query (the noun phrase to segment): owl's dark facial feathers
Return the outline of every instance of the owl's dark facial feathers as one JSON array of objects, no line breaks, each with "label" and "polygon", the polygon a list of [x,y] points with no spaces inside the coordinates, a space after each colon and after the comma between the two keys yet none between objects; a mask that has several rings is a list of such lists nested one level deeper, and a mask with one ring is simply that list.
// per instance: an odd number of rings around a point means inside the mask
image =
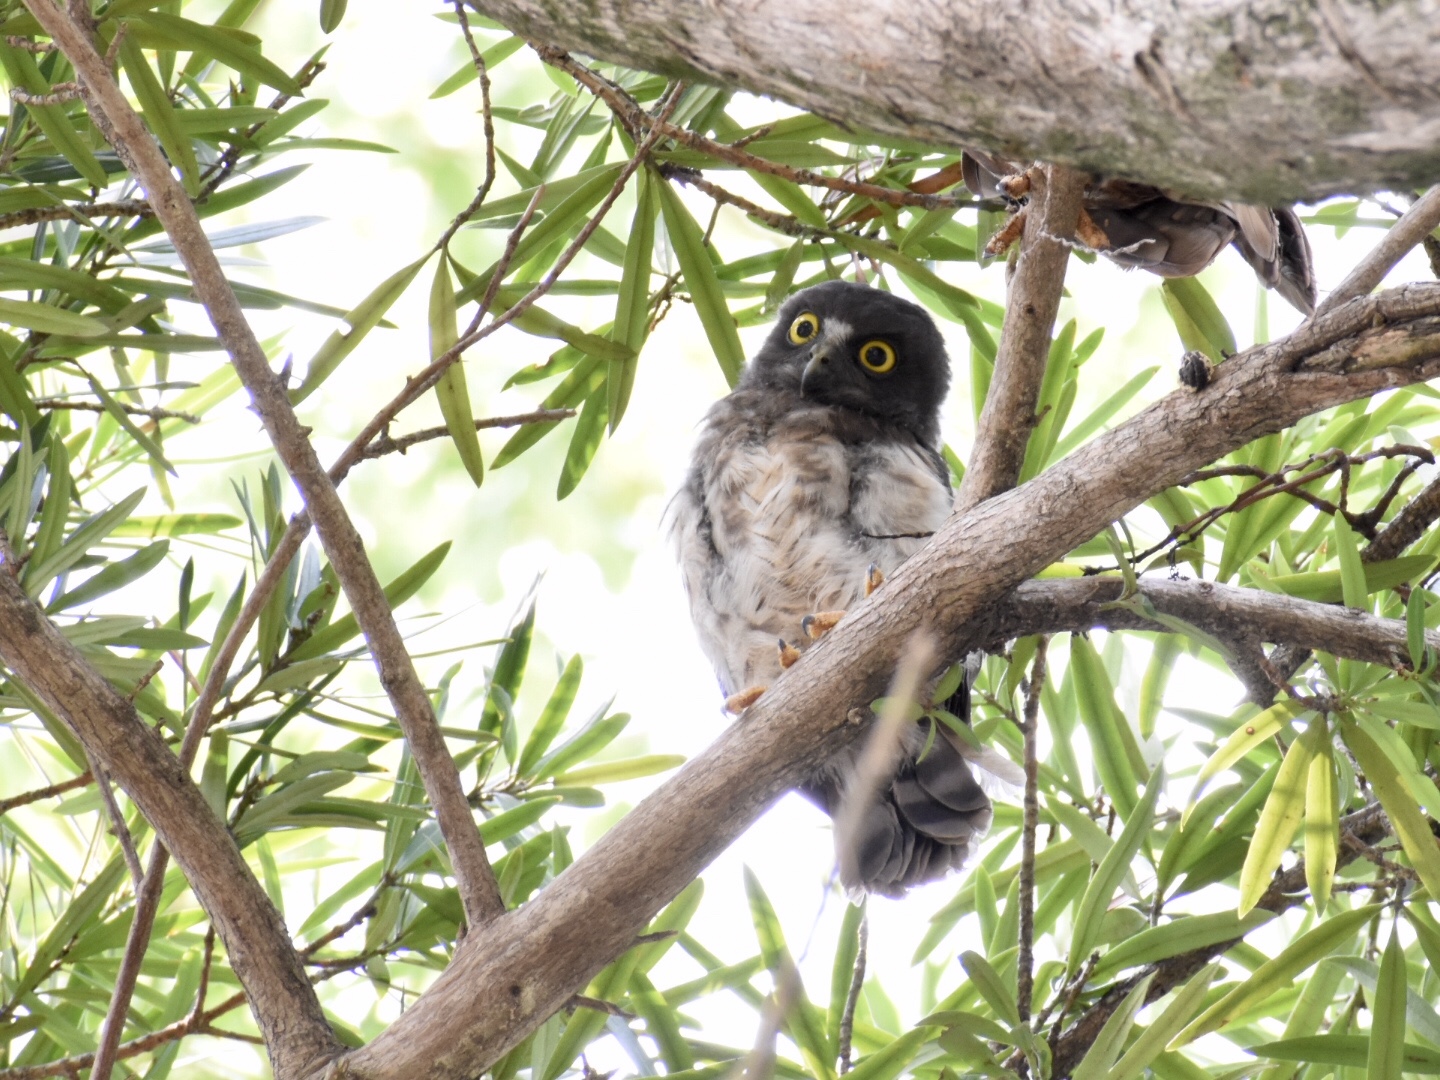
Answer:
[{"label": "owl's dark facial feathers", "polygon": [[785,303],[767,340],[743,373],[742,387],[790,391],[817,403],[852,410],[902,426],[931,447],[939,444],[939,412],[949,384],[949,364],[942,337],[931,318],[920,306],[870,286],[834,280],[801,291]]}]

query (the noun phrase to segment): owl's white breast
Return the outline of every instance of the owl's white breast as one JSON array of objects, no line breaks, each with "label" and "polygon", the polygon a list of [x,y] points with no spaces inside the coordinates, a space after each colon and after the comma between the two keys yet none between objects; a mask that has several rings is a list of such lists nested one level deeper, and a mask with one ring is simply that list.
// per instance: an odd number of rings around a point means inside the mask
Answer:
[{"label": "owl's white breast", "polygon": [[923,536],[936,530],[951,510],[951,492],[917,446],[885,440],[849,444],[826,432],[813,413],[784,418],[756,437],[756,431],[726,425],[734,417],[712,414],[698,444],[690,480],[672,504],[672,528],[698,634],[727,694],[772,681],[780,673],[777,644],[780,637],[803,648],[802,618],[812,612],[845,609],[863,597],[866,569],[873,563],[888,575],[925,542]]}]

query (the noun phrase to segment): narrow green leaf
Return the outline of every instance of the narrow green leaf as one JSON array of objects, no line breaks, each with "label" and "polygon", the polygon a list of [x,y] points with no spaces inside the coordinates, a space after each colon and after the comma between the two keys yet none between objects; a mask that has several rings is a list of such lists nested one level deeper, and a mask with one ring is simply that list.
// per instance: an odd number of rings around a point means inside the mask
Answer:
[{"label": "narrow green leaf", "polygon": [[[1325,1034],[1286,1039],[1257,1045],[1250,1048],[1250,1053],[1274,1060],[1336,1065],[1359,1069],[1367,1066],[1370,1057],[1371,1037],[1367,1035]],[[1427,1075],[1440,1075],[1440,1050],[1407,1043],[1396,1049],[1402,1060],[1400,1072]]]},{"label": "narrow green leaf", "polygon": [[654,185],[664,182],[655,178],[649,169],[640,169],[636,175],[636,208],[626,249],[611,335],[615,341],[633,351],[636,356],[619,364],[607,377],[609,428],[614,432],[627,407],[638,367],[638,355],[648,333],[650,284],[657,202]]},{"label": "narrow green leaf", "polygon": [[1196,277],[1183,278],[1168,278],[1162,283],[1161,290],[1164,303],[1186,348],[1203,352],[1216,364],[1237,351],[1234,335],[1212,297]]},{"label": "narrow green leaf", "polygon": [[1181,1030],[1203,1003],[1204,997],[1219,968],[1217,964],[1211,964],[1190,978],[1157,1019],[1138,1036],[1107,1075],[1105,1080],[1135,1080],[1164,1050],[1169,1041]]},{"label": "narrow green leaf", "polygon": [[1321,713],[1310,720],[1311,726],[1327,728],[1308,769],[1305,806],[1304,840],[1306,881],[1312,895],[1315,911],[1318,916],[1327,906],[1333,884],[1339,841],[1338,805],[1336,795],[1336,769],[1326,716]]},{"label": "narrow green leaf", "polygon": [[660,204],[667,231],[685,282],[712,349],[729,385],[736,385],[745,361],[734,318],[730,313],[705,244],[701,229],[670,184],[660,184]]},{"label": "narrow green leaf", "polygon": [[144,497],[146,490],[142,488],[131,493],[109,508],[90,516],[76,528],[56,552],[44,561],[27,563],[21,574],[27,591],[33,598],[59,574],[76,563],[128,518]]},{"label": "narrow green leaf", "polygon": [[998,1020],[1012,1028],[1019,1025],[1020,1019],[1014,993],[993,966],[981,955],[972,951],[966,951],[960,954],[960,962],[977,991],[990,1007]]},{"label": "narrow green leaf", "polygon": [[[1341,570],[1274,576],[1269,579],[1270,584],[1285,594],[1322,603],[1340,603],[1344,596]],[[1429,572],[1437,563],[1434,555],[1408,555],[1381,562],[1363,564],[1365,587],[1367,593],[1395,587]]]},{"label": "narrow green leaf", "polygon": [[0,321],[10,325],[43,333],[81,337],[94,337],[108,333],[110,328],[100,320],[51,305],[32,301],[0,299]]},{"label": "narrow green leaf", "polygon": [[[608,392],[602,387],[590,395],[586,400],[574,430],[557,486],[557,499],[562,500],[574,491],[590,466],[604,436],[609,397]],[[609,375],[613,379],[616,373],[612,370]]]},{"label": "narrow green leaf", "polygon": [[1374,904],[1337,914],[1293,941],[1276,956],[1263,964],[1246,980],[1208,1008],[1178,1036],[1170,1048],[1175,1049],[1224,1026],[1279,990],[1289,986],[1295,977],[1329,955],[1352,938],[1359,929],[1382,910],[1383,905]]},{"label": "narrow green leaf", "polygon": [[1269,886],[1271,877],[1284,852],[1288,849],[1303,816],[1310,765],[1315,756],[1328,739],[1328,725],[1317,715],[1303,734],[1292,742],[1285,755],[1273,786],[1263,808],[1240,874],[1238,912],[1242,916],[1250,911]]},{"label": "narrow green leaf", "polygon": [[620,734],[631,719],[628,713],[619,713],[602,717],[597,715],[578,732],[541,760],[535,768],[534,774],[537,781],[544,780],[570,769],[574,765],[597,754]]},{"label": "narrow green leaf", "polygon": [[682,765],[686,760],[683,755],[667,754],[655,754],[574,769],[555,776],[554,783],[561,787],[590,787],[653,775]]},{"label": "narrow green leaf", "polygon": [[182,48],[210,57],[241,73],[291,96],[299,96],[303,92],[298,83],[259,51],[222,28],[209,26],[177,16],[156,11],[146,11],[135,14],[133,18],[176,42]]},{"label": "narrow green leaf", "polygon": [[[107,173],[67,115],[64,106],[29,104],[25,108],[57,152],[92,186],[102,189],[109,185]],[[37,65],[33,53],[0,42],[0,59],[12,85],[20,87],[34,95],[46,95],[52,92],[51,86]]]},{"label": "narrow green leaf", "polygon": [[516,770],[517,776],[528,777],[563,726],[576,697],[583,673],[583,659],[576,653],[567,663],[557,682],[520,755]]},{"label": "narrow green leaf", "polygon": [[166,555],[169,545],[168,540],[160,540],[121,560],[107,565],[80,585],[65,593],[47,606],[46,611],[51,614],[93,601],[129,584],[142,577],[155,567]]},{"label": "narrow green leaf", "polygon": [[1427,650],[1425,639],[1426,590],[1416,588],[1411,590],[1406,607],[1407,643],[1412,669],[1418,672],[1427,670]]},{"label": "narrow green leaf", "polygon": [[1440,895],[1440,850],[1428,825],[1428,821],[1395,765],[1381,747],[1362,726],[1343,714],[1340,720],[1342,737],[1360,765],[1391,822],[1406,854],[1432,897]]},{"label": "narrow green leaf", "polygon": [[1361,610],[1368,610],[1368,590],[1364,567],[1361,561],[1358,545],[1353,531],[1342,514],[1336,513],[1332,519],[1332,530],[1335,540],[1340,569],[1343,599],[1346,606]]},{"label": "narrow green leaf", "polygon": [[[1190,814],[1209,782],[1248,754],[1256,747],[1266,742],[1288,725],[1290,721],[1300,714],[1303,707],[1292,699],[1285,699],[1260,713],[1243,721],[1202,766],[1181,821],[1181,829],[1185,828]],[[1250,707],[1242,706],[1242,716]]]},{"label": "narrow green leaf", "polygon": [[1121,835],[1094,873],[1077,912],[1067,969],[1071,976],[1078,972],[1098,941],[1103,917],[1119,884],[1152,824],[1156,802],[1163,783],[1164,771],[1162,764],[1152,772],[1138,803],[1127,819]]},{"label": "narrow green leaf", "polygon": [[1092,742],[1094,763],[1105,790],[1121,813],[1128,818],[1136,804],[1137,775],[1144,769],[1144,761],[1128,720],[1115,704],[1112,683],[1091,642],[1082,635],[1071,635],[1070,654],[1080,718]]},{"label": "narrow green leaf", "polygon": [[1115,1011],[1110,1015],[1081,1060],[1071,1074],[1072,1080],[1103,1080],[1111,1070],[1124,1046],[1137,1014],[1143,1006],[1154,974],[1146,974],[1129,992]]},{"label": "narrow green leaf", "polygon": [[1407,985],[1405,956],[1399,938],[1397,926],[1392,931],[1382,957],[1373,1005],[1369,1048],[1367,1058],[1367,1080],[1400,1080],[1403,1067]]},{"label": "narrow green leaf", "polygon": [[347,5],[347,0],[321,0],[319,15],[319,20],[322,31],[327,34],[332,33],[338,27],[344,16]]},{"label": "narrow green leaf", "polygon": [[387,311],[405,290],[428,259],[428,255],[394,273],[378,286],[358,305],[344,316],[350,330],[332,332],[312,358],[301,386],[290,392],[291,404],[299,404],[324,382],[383,318]]},{"label": "narrow green leaf", "polygon": [[[439,568],[452,544],[448,541],[433,549],[384,587],[384,595],[392,608],[397,607],[416,593]],[[288,663],[319,657],[343,646],[359,634],[358,622],[353,614],[347,614],[319,630],[284,657]]]},{"label": "narrow green leaf", "polygon": [[[448,430],[462,463],[475,485],[479,487],[483,481],[484,465],[467,386],[463,360],[457,360],[448,367],[436,384],[435,394]],[[450,277],[448,259],[442,251],[433,281],[429,302],[430,353],[432,362],[436,361],[456,344],[459,336],[453,286]]]},{"label": "narrow green leaf", "polygon": [[1258,908],[1241,918],[1233,909],[1212,914],[1180,916],[1167,923],[1144,930],[1114,946],[1104,954],[1094,970],[1094,979],[1107,978],[1115,973],[1244,936],[1252,930],[1273,920],[1275,914]]},{"label": "narrow green leaf", "polygon": [[151,68],[138,44],[121,30],[119,55],[143,112],[145,121],[155,134],[172,163],[179,168],[183,185],[193,200],[200,193],[199,168],[193,148],[187,135],[181,128],[174,108],[165,89]]}]

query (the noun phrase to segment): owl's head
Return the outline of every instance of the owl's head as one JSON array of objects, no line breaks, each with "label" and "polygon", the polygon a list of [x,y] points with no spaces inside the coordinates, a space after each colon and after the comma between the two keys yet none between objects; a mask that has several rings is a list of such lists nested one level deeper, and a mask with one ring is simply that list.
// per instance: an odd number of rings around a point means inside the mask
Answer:
[{"label": "owl's head", "polygon": [[906,428],[931,447],[939,443],[939,412],[949,384],[949,363],[942,337],[928,313],[918,305],[873,287],[842,281],[829,281],[798,292],[785,303],[765,344],[747,367],[742,386],[793,391],[816,403],[853,410]]}]

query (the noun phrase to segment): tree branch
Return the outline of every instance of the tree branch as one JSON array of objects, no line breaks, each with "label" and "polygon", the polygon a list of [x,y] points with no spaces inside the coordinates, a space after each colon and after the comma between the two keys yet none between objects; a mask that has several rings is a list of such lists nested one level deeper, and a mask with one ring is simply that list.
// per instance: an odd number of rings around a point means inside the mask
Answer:
[{"label": "tree branch", "polygon": [[259,344],[187,198],[154,141],[82,31],[48,0],[26,0],[26,5],[74,67],[86,93],[86,106],[144,189],[154,210],[184,264],[194,287],[250,396],[284,465],[300,491],[368,645],[435,812],[470,926],[478,926],[504,913],[504,905],[450,753],[360,537]]},{"label": "tree branch", "polygon": [[850,709],[880,696],[911,632],[928,628],[940,640],[940,655],[958,656],[995,638],[986,614],[1017,585],[1093,536],[1114,520],[1190,472],[1255,439],[1336,404],[1428,378],[1440,370],[1440,285],[1410,285],[1354,301],[1309,323],[1289,337],[1227,360],[1207,391],[1173,393],[1021,486],[952,516],[936,536],[772,686],[744,716],[608,832],[568,870],[453,963],[387,1031],[334,1066],[332,1078],[432,1080],[481,1072],[562,1005],[607,963],[632,945],[637,931],[822,754],[831,754],[864,731],[846,720]]},{"label": "tree branch", "polygon": [[1368,294],[1378,286],[1393,267],[1412,249],[1419,244],[1440,225],[1440,184],[1436,184],[1409,208],[1384,236],[1349,273],[1344,280],[1318,307],[1318,312],[1326,312],[1355,297]]},{"label": "tree branch", "polygon": [[1088,176],[1062,166],[1031,169],[1031,201],[1027,208],[1019,256],[1008,289],[1006,312],[993,375],[978,424],[973,450],[955,502],[957,513],[1014,486],[1020,476],[1030,435],[1038,420],[1035,410],[1049,355],[1051,335],[1062,292],[1067,264]]},{"label": "tree branch", "polygon": [[[979,145],[1014,158],[1053,161],[1201,196],[1270,204],[1431,183],[1439,165],[1440,8],[1431,0],[1377,6],[1351,0],[1327,4],[1347,31],[1342,44],[1318,4],[1298,6],[1285,0],[1137,1],[1119,6],[1093,0],[1038,0],[1017,20],[1012,10],[977,0],[939,0],[905,9],[905,31],[897,32],[894,9],[835,0],[760,0],[742,5],[684,0],[661,4],[611,0],[564,6],[537,0],[470,0],[472,6],[530,38],[633,67],[750,90],[852,125],[948,146]],[[1325,87],[1325,93],[1297,92],[1297,87]]]}]

